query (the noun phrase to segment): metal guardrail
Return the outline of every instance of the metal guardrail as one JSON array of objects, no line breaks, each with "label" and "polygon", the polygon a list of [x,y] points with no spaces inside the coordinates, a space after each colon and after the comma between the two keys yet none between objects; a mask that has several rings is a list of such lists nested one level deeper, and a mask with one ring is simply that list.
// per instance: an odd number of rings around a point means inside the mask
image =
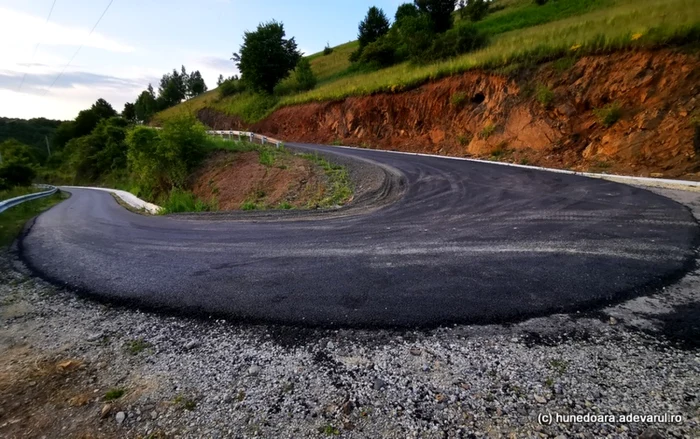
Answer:
[{"label": "metal guardrail", "polygon": [[58,190],[56,187],[48,185],[35,185],[39,187],[44,187],[49,190],[25,195],[13,198],[6,200],[0,201],[0,213],[1,213],[11,208],[24,202],[33,200],[49,196],[55,194]]},{"label": "metal guardrail", "polygon": [[251,132],[230,130],[212,130],[207,132],[207,134],[222,137],[223,140],[234,140],[234,135],[240,141],[245,139],[253,143],[258,139],[262,145],[264,145],[269,143],[274,145],[278,148],[283,146],[283,141],[269,137]]}]

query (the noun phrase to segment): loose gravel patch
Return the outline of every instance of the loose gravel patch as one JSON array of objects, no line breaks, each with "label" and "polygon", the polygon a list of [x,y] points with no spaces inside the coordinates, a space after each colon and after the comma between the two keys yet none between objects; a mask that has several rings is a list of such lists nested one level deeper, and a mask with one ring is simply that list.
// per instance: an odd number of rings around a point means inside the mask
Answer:
[{"label": "loose gravel patch", "polygon": [[[10,251],[0,259],[0,437],[167,437],[198,438],[256,437],[285,438],[316,437],[379,438],[546,437],[667,437],[690,438],[700,437],[700,319],[700,272],[696,270],[666,290],[591,313],[555,315],[510,325],[452,326],[429,331],[329,330],[235,324],[220,320],[195,320],[144,313],[87,301],[30,276]],[[546,422],[546,415],[680,415],[680,423],[606,422],[582,423]],[[699,217],[700,197],[693,194],[664,191],[693,208]]]}]

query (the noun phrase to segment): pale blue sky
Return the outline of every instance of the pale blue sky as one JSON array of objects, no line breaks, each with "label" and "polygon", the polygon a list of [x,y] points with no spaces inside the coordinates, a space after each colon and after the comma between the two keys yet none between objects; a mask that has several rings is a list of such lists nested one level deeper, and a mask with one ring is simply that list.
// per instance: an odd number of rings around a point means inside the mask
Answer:
[{"label": "pale blue sky", "polygon": [[[347,0],[331,2],[316,0],[285,1],[219,0],[177,0],[165,1],[143,0],[114,0],[110,8],[89,39],[88,34],[110,0],[57,0],[49,22],[45,24],[53,0],[0,0],[0,116],[26,118],[39,116],[69,120],[100,97],[107,99],[119,111],[151,82],[157,90],[157,81],[163,73],[184,64],[188,70],[200,70],[211,89],[219,74],[232,75],[236,68],[229,59],[232,52],[238,51],[244,30],[252,30],[261,22],[273,19],[283,22],[288,36],[294,36],[301,50],[309,54],[322,50],[327,41],[333,46],[356,39],[358,23],[371,5],[381,7],[392,18],[397,6],[407,0]],[[83,48],[52,89],[47,89],[82,43]],[[38,41],[40,46],[31,59]]]}]

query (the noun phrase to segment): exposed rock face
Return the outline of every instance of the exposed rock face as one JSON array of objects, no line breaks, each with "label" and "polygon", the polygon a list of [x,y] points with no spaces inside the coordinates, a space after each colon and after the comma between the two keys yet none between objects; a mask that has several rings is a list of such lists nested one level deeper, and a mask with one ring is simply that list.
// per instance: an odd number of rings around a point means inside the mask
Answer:
[{"label": "exposed rock face", "polygon": [[[460,156],[491,157],[518,162],[584,170],[603,170],[641,175],[660,174],[666,177],[700,178],[700,161],[696,155],[695,137],[700,110],[700,59],[697,55],[665,50],[661,51],[629,52],[582,57],[568,66],[561,62],[544,64],[515,78],[477,71],[436,81],[410,91],[348,98],[341,101],[307,104],[283,108],[250,128],[255,131],[293,141],[325,143],[338,142],[351,145]],[[621,118],[610,127],[606,127],[594,110],[612,104],[619,105]],[[233,117],[228,126],[224,115],[218,119],[206,109],[199,114],[211,126],[218,129],[240,127],[241,122]],[[550,99],[542,99],[542,90],[553,93]]]}]

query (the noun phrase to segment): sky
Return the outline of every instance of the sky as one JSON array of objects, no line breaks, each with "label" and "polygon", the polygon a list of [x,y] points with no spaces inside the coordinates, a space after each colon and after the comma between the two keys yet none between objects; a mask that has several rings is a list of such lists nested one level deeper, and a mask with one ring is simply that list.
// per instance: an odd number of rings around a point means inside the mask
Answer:
[{"label": "sky", "polygon": [[107,99],[118,112],[122,110],[125,102],[133,102],[138,94],[151,83],[157,91],[160,76],[184,65],[188,71],[200,70],[210,90],[215,87],[219,73],[228,76],[238,73],[230,56],[239,50],[244,31],[255,29],[259,23],[274,19],[284,23],[287,37],[294,37],[300,50],[308,55],[320,51],[327,43],[334,46],[356,39],[358,25],[370,6],[381,7],[392,18],[398,5],[407,0],[266,0],[114,0],[91,36],[90,32],[111,0],[56,0],[48,22],[49,13],[55,0],[0,0],[0,116],[16,118],[43,117],[64,120],[73,119],[79,111],[88,108],[99,98]]}]

